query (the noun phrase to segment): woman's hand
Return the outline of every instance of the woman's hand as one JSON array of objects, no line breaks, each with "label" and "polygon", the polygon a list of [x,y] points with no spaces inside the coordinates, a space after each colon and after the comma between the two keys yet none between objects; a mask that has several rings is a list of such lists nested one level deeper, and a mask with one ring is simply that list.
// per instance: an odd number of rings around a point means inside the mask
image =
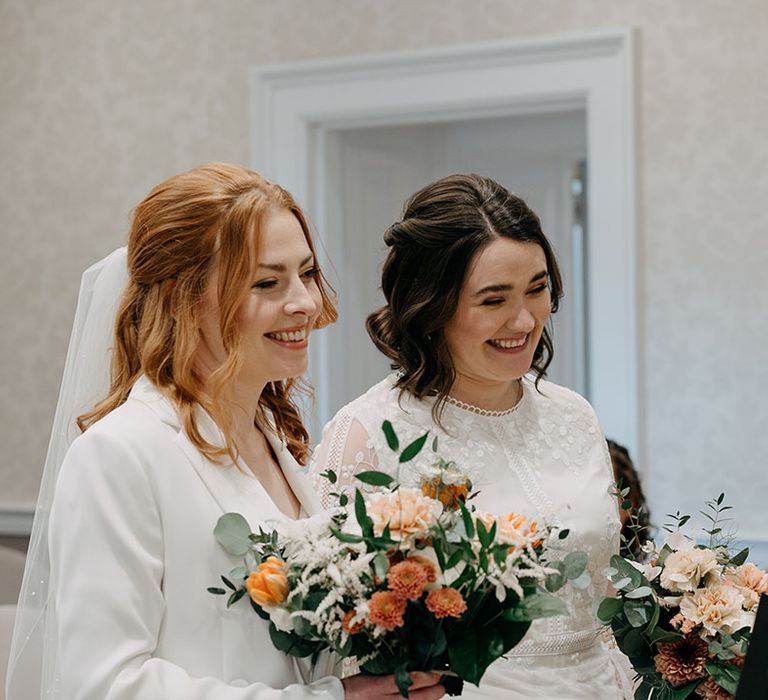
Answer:
[{"label": "woman's hand", "polygon": [[[345,690],[345,700],[374,700],[378,698],[389,699],[401,696],[394,680],[394,675],[380,676],[371,676],[358,674],[342,680]],[[439,683],[440,675],[429,672],[414,672],[410,674],[413,684],[408,688],[410,700],[437,700],[445,695],[445,689]]]}]

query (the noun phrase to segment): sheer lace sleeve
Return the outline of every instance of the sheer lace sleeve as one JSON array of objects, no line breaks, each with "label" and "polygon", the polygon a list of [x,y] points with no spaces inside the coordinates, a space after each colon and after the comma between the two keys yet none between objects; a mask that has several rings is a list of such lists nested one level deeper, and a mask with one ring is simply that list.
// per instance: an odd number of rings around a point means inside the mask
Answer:
[{"label": "sheer lace sleeve", "polygon": [[[334,507],[337,503],[337,497],[333,495],[346,493],[350,498],[356,486],[364,491],[371,489],[355,479],[355,474],[364,471],[378,469],[379,465],[375,447],[367,429],[349,412],[343,410],[325,427],[320,444],[316,448],[310,461],[310,475],[324,508]],[[335,473],[337,480],[335,484],[323,475],[328,471]]]}]

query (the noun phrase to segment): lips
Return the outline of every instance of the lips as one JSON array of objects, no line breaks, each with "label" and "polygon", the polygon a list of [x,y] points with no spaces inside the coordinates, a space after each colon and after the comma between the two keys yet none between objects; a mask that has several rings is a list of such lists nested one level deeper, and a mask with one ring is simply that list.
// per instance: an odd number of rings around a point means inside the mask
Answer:
[{"label": "lips", "polygon": [[307,332],[306,327],[294,330],[278,331],[265,334],[267,337],[282,342],[292,342],[299,343],[305,341],[307,336]]},{"label": "lips", "polygon": [[526,343],[528,338],[527,334],[521,338],[515,338],[517,339],[510,338],[490,339],[486,342],[493,347],[501,349],[514,349],[523,347]]}]

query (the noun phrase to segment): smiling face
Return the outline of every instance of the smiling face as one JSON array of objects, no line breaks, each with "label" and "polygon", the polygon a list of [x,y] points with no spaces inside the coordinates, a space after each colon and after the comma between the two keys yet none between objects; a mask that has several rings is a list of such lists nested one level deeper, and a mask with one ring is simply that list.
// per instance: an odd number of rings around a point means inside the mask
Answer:
[{"label": "smiling face", "polygon": [[444,333],[456,374],[452,393],[456,395],[472,395],[483,389],[508,385],[528,372],[551,309],[547,264],[544,250],[538,244],[499,237],[479,251],[469,265],[454,315],[444,327]]},{"label": "smiling face", "polygon": [[[244,359],[236,381],[241,388],[260,393],[266,383],[298,376],[306,372],[308,361],[308,336],[322,308],[322,299],[317,281],[319,272],[302,228],[295,216],[285,209],[271,208],[266,213],[261,229],[255,267],[249,292],[237,316],[241,334],[240,350]],[[220,333],[220,311],[218,299],[218,269],[214,267],[204,293],[200,326],[201,340],[198,357],[203,371],[209,374],[226,360],[226,354]]]}]

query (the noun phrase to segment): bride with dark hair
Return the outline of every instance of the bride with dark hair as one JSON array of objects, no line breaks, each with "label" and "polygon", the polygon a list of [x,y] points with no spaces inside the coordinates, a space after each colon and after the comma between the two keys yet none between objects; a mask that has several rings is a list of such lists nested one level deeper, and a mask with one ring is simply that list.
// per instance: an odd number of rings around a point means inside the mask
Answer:
[{"label": "bride with dark hair", "polygon": [[[407,200],[402,218],[384,233],[389,251],[381,276],[386,305],[368,316],[366,329],[379,350],[390,359],[395,372],[340,410],[325,430],[310,466],[326,505],[332,504],[331,491],[350,491],[356,486],[355,473],[375,469],[387,472],[404,485],[418,486],[436,458],[427,450],[403,467],[388,446],[380,426],[390,420],[403,445],[430,431],[438,440],[437,456],[454,461],[468,474],[477,496],[473,503],[485,511],[501,515],[512,511],[533,520],[570,531],[565,548],[588,553],[591,581],[562,589],[571,615],[535,621],[521,644],[489,667],[478,689],[465,684],[463,698],[605,700],[633,696],[618,653],[604,645],[592,605],[608,592],[604,573],[611,555],[619,553],[619,519],[606,443],[590,404],[575,392],[544,380],[554,347],[547,324],[562,295],[562,283],[555,256],[535,213],[519,198],[489,178],[472,175],[453,175],[429,184]],[[330,468],[339,479],[332,488],[320,475]]]}]

